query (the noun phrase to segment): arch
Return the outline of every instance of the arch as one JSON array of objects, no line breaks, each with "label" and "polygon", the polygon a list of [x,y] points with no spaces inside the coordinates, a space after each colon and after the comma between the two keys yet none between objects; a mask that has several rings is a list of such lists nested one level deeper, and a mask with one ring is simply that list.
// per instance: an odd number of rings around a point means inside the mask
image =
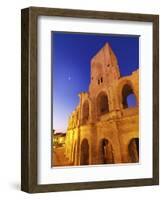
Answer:
[{"label": "arch", "polygon": [[130,159],[130,160],[132,163],[139,162],[139,138],[132,138],[129,143],[128,148]]},{"label": "arch", "polygon": [[80,161],[80,165],[89,165],[89,144],[87,139],[83,139],[83,140],[81,144],[81,148]]},{"label": "arch", "polygon": [[104,138],[100,141],[99,152],[100,164],[113,164],[114,162],[114,158],[112,145],[109,141],[109,140]]},{"label": "arch", "polygon": [[88,120],[89,118],[89,105],[88,100],[86,100],[83,105],[83,110],[82,115],[84,125]]},{"label": "arch", "polygon": [[132,107],[136,107],[136,98],[134,94],[132,93],[128,95],[126,99],[127,100],[127,104],[128,108]]},{"label": "arch", "polygon": [[107,94],[104,92],[102,92],[98,95],[97,100],[97,107],[98,115],[102,115],[108,112],[109,112],[108,95],[107,97]]},{"label": "arch", "polygon": [[122,89],[122,95],[121,93],[122,97],[122,105],[124,109],[131,107],[135,107],[136,105],[136,98],[134,93],[133,90],[132,86],[130,84],[126,83],[126,85],[125,83]]},{"label": "arch", "polygon": [[73,164],[75,164],[75,160],[76,154],[77,153],[76,150],[76,142],[75,142],[73,150]]}]

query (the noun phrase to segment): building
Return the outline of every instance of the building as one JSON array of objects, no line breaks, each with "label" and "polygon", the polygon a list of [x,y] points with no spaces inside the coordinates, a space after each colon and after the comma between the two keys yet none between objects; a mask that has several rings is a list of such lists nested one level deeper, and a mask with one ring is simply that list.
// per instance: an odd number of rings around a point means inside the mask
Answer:
[{"label": "building", "polygon": [[54,133],[54,130],[53,133],[53,148],[61,147],[65,145],[65,141],[66,135],[65,133]]},{"label": "building", "polygon": [[[122,163],[139,162],[139,70],[134,71],[130,76],[120,77],[120,73],[118,63],[116,56],[108,43],[106,43],[103,47],[91,60],[91,74],[90,78],[89,91],[79,93],[79,103],[78,105],[69,118],[68,126],[66,135],[65,154],[71,164],[76,165],[86,165],[105,164]],[[129,107],[127,97],[132,94],[136,100],[136,105],[133,107]]]}]

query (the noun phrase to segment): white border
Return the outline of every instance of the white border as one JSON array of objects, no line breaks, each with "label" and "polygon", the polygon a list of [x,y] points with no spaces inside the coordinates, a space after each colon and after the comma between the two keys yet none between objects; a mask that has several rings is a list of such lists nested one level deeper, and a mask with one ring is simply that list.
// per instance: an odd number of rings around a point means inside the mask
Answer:
[{"label": "white border", "polygon": [[[138,178],[152,178],[152,102],[152,23],[146,22],[132,22],[109,20],[79,19],[75,18],[53,17],[47,17],[43,16],[38,18],[38,184],[45,184],[77,182],[93,181],[112,180],[137,179]],[[140,40],[140,89],[140,125],[141,147],[140,151],[141,159],[141,164],[129,164],[102,166],[59,168],[51,168],[51,91],[51,31],[64,31],[77,32],[122,34],[141,35]]]}]

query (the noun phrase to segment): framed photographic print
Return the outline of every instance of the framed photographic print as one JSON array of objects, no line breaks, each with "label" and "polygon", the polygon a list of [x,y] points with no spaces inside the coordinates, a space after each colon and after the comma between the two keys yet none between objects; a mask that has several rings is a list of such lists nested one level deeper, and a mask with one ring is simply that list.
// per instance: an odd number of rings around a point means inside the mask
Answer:
[{"label": "framed photographic print", "polygon": [[75,190],[154,185],[159,185],[159,15],[76,10],[49,8],[30,7],[22,10],[21,14],[22,24],[22,55],[22,86],[21,91],[22,95],[21,158],[21,190],[31,193]]}]

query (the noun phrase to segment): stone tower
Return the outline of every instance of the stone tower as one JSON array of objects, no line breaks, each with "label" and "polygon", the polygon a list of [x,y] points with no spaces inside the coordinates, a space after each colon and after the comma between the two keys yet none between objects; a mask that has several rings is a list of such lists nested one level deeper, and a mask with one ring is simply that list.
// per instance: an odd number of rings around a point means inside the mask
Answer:
[{"label": "stone tower", "polygon": [[107,86],[107,87],[111,85],[114,81],[120,78],[120,75],[118,63],[117,59],[109,44],[107,42],[101,49],[91,60],[91,79],[89,87],[89,90],[92,95],[91,96],[96,93],[104,87]]}]

